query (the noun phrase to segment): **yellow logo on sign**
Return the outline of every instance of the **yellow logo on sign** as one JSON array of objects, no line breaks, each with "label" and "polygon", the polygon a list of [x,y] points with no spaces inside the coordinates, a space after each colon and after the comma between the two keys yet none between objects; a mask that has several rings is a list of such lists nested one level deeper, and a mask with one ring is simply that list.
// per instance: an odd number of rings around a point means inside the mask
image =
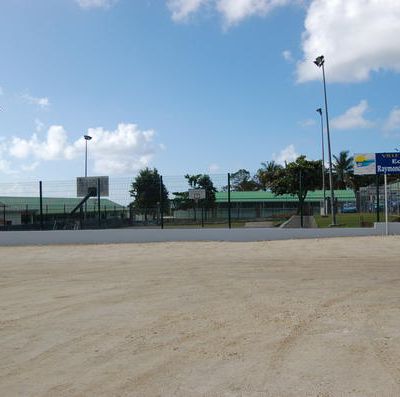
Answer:
[{"label": "yellow logo on sign", "polygon": [[356,155],[354,159],[358,167],[366,167],[373,163],[374,163],[374,161],[373,159],[369,159],[364,155]]}]

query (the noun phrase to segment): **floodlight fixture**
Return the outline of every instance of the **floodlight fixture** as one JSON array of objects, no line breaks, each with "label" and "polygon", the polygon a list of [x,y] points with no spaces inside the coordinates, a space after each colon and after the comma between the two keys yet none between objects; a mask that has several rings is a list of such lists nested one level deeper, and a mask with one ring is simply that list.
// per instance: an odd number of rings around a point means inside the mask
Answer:
[{"label": "floodlight fixture", "polygon": [[88,140],[89,142],[92,138],[92,137],[88,135],[84,135],[85,143],[85,177],[87,177],[87,146]]},{"label": "floodlight fixture", "polygon": [[317,57],[314,62],[314,64],[315,64],[319,67],[323,66],[325,61],[324,56],[322,55],[318,57]]}]

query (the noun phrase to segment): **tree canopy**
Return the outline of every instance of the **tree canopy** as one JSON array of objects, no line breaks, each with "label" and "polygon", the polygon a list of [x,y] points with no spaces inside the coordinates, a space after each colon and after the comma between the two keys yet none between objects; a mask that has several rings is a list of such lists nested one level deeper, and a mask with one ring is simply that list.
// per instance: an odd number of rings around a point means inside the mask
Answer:
[{"label": "tree canopy", "polygon": [[188,174],[184,176],[188,182],[189,188],[196,189],[205,189],[206,193],[206,198],[201,200],[197,203],[193,200],[189,199],[188,191],[178,192],[173,192],[174,198],[173,200],[175,208],[184,210],[191,208],[195,209],[197,205],[206,209],[210,209],[215,207],[215,202],[216,198],[215,194],[217,191],[209,175],[205,174],[199,174],[191,175]]},{"label": "tree canopy", "polygon": [[255,178],[258,183],[262,189],[262,190],[266,190],[271,188],[272,183],[277,173],[282,170],[283,167],[279,164],[278,164],[274,161],[270,161],[268,162],[263,162],[261,163],[261,167],[257,172],[255,176]]},{"label": "tree canopy", "polygon": [[252,177],[250,172],[244,169],[239,169],[239,170],[231,174],[231,190],[234,191],[256,191],[260,189],[261,188],[260,184],[255,181]]},{"label": "tree canopy", "polygon": [[140,171],[131,185],[130,194],[134,199],[130,206],[136,209],[144,212],[146,221],[149,213],[155,215],[162,201],[164,210],[168,209],[168,191],[163,183],[161,187],[161,178],[156,168],[152,169],[146,167]]},{"label": "tree canopy", "polygon": [[271,184],[271,191],[277,195],[289,194],[296,195],[299,200],[299,209],[303,204],[305,199],[309,191],[313,191],[320,188],[322,176],[321,171],[322,165],[320,160],[316,161],[306,159],[306,156],[300,156],[293,162],[287,163],[285,167],[283,167],[276,172]]},{"label": "tree canopy", "polygon": [[333,155],[334,160],[333,164],[333,168],[335,173],[336,179],[336,185],[338,189],[344,189],[350,186],[350,176],[353,171],[353,157],[349,156],[349,151],[341,151],[338,156]]}]

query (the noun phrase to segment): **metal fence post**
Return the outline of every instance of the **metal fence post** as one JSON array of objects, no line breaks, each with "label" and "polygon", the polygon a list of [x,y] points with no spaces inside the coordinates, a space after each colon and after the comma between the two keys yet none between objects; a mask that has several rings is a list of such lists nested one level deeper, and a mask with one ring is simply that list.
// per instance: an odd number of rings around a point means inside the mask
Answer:
[{"label": "metal fence post", "polygon": [[380,199],[379,195],[380,191],[379,186],[379,174],[377,174],[376,177],[376,192],[377,196],[376,203],[376,216],[377,222],[380,222]]},{"label": "metal fence post", "polygon": [[164,177],[160,176],[160,221],[161,229],[164,229],[164,200],[163,193],[164,195],[163,182],[163,178]]},{"label": "metal fence post", "polygon": [[40,203],[40,230],[43,230],[43,203],[42,186],[42,181],[40,181],[39,184]]},{"label": "metal fence post", "polygon": [[229,172],[228,175],[228,226],[230,230],[231,228],[231,192],[231,176]]},{"label": "metal fence post", "polygon": [[81,205],[80,210],[79,226],[80,230],[82,230],[84,225],[83,224],[83,209]]},{"label": "metal fence post", "polygon": [[100,194],[100,178],[98,178],[97,181],[97,195],[98,213],[98,227],[101,228],[101,211]]},{"label": "metal fence post", "polygon": [[299,181],[300,199],[300,218],[301,228],[305,227],[304,226],[303,202],[302,196],[303,194],[302,177],[302,171],[300,168],[299,175]]}]

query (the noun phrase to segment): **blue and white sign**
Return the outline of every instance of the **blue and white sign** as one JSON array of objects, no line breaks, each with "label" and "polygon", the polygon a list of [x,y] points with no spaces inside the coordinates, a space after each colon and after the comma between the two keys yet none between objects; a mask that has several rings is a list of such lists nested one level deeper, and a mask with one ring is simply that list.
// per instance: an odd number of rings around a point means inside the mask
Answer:
[{"label": "blue and white sign", "polygon": [[400,152],[393,153],[376,153],[376,174],[385,174],[389,175],[400,174]]}]

